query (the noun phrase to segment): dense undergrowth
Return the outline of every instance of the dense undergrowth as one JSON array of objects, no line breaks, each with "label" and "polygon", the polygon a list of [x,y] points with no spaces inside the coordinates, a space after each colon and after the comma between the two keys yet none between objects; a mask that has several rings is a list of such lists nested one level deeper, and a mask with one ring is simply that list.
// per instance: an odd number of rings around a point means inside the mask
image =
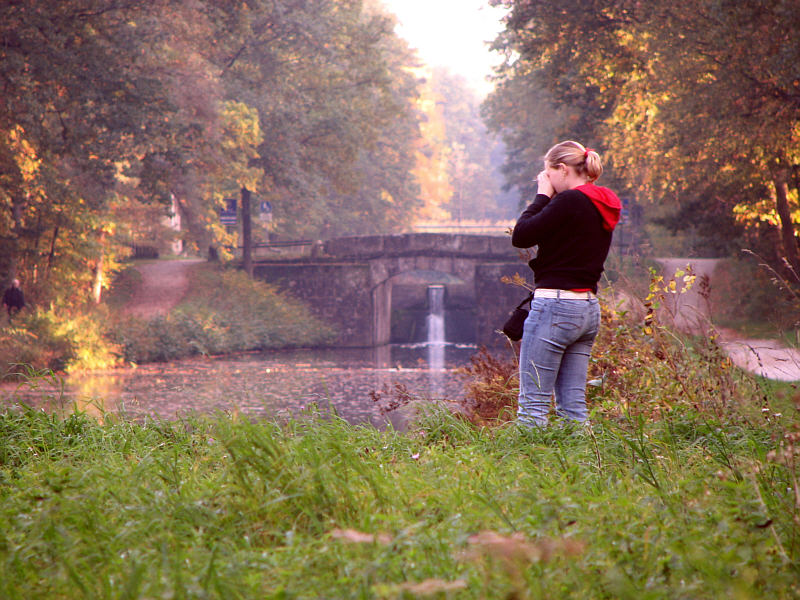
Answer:
[{"label": "dense undergrowth", "polygon": [[[659,419],[676,410],[696,410],[718,419],[744,421],[758,428],[770,400],[788,408],[800,400],[797,384],[781,385],[751,376],[735,366],[716,341],[717,334],[712,328],[705,335],[691,336],[678,333],[669,324],[675,319],[668,311],[668,296],[681,293],[675,277],[667,279],[652,273],[649,288],[640,307],[632,307],[628,301],[621,301],[610,286],[600,296],[602,313],[600,332],[592,350],[587,391],[587,401],[592,414],[614,419],[640,418]],[[468,394],[460,403],[459,415],[478,426],[487,426],[515,419],[518,389],[518,366],[516,350],[515,346],[503,354],[479,352],[465,370]],[[678,272],[681,285],[704,285],[688,272]],[[397,393],[396,402],[399,406],[414,399]],[[639,316],[633,308],[642,309]]]},{"label": "dense undergrowth", "polygon": [[0,367],[4,372],[13,371],[13,364],[26,364],[38,369],[64,370],[101,369],[127,364],[170,360],[198,354],[220,354],[251,350],[325,344],[334,334],[329,326],[310,316],[306,307],[277,293],[272,287],[262,282],[251,280],[241,272],[211,265],[202,265],[190,269],[190,290],[183,302],[167,315],[149,319],[132,318],[121,310],[141,280],[133,268],[121,272],[104,305],[70,308],[38,307],[24,311],[10,324],[0,330]]}]

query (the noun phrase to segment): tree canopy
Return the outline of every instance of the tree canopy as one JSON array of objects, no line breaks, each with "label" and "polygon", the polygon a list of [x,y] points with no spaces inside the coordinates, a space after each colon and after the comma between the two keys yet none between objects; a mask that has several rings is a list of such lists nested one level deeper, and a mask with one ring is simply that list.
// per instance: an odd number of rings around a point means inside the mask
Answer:
[{"label": "tree canopy", "polygon": [[[560,138],[573,137],[605,151],[619,186],[639,201],[673,205],[684,227],[695,226],[693,219],[734,219],[751,230],[764,231],[757,223],[770,223],[781,240],[773,245],[775,258],[783,256],[799,275],[797,224],[800,220],[797,189],[800,182],[800,47],[792,37],[800,24],[800,13],[794,0],[656,0],[645,3],[634,0],[584,0],[563,9],[537,0],[491,0],[510,9],[506,29],[494,44],[508,58],[498,73],[498,88],[485,107],[493,128],[504,132],[512,152],[506,166],[511,180],[522,188],[539,166],[530,160]],[[521,118],[515,118],[505,111],[522,102]]]},{"label": "tree canopy", "polygon": [[0,4],[0,276],[19,274],[44,299],[71,302],[87,297],[91,286],[98,296],[104,275],[139,237],[175,209],[186,225],[183,242],[197,249],[233,243],[217,216],[225,198],[236,197],[242,187],[275,206],[273,226],[292,236],[384,231],[399,228],[412,219],[419,204],[416,182],[411,172],[420,135],[416,102],[419,84],[410,69],[416,61],[404,42],[394,35],[392,18],[360,0],[126,0],[64,0],[57,2],[22,0]]}]

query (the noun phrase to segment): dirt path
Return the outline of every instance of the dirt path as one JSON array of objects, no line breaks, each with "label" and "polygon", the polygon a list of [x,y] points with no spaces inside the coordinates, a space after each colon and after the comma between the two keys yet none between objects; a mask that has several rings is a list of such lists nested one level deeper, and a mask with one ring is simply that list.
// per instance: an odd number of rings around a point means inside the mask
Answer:
[{"label": "dirt path", "polygon": [[142,274],[142,285],[133,296],[125,307],[124,312],[133,316],[145,319],[167,314],[173,307],[177,305],[187,292],[188,286],[187,270],[192,266],[204,261],[202,259],[183,259],[179,260],[164,260],[140,265],[135,268]]},{"label": "dirt path", "polygon": [[[727,352],[734,364],[750,372],[772,379],[786,381],[800,381],[800,351],[785,346],[774,340],[750,339],[743,338],[734,331],[714,327],[721,347]],[[672,300],[665,303],[665,316],[673,320],[677,329],[692,334],[708,333],[712,328],[709,316],[710,310],[703,280],[710,283],[717,263],[717,259],[690,259],[664,258],[656,260],[663,266],[665,280],[669,280],[678,269],[684,269],[690,263],[696,278],[695,283],[687,292],[672,295]],[[679,282],[678,290],[682,287]]]}]

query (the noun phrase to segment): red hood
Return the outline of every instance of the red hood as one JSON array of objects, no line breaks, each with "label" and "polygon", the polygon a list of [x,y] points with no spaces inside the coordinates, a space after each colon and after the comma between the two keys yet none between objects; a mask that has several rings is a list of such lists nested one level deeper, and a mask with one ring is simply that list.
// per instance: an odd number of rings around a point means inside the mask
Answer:
[{"label": "red hood", "polygon": [[614,192],[607,188],[589,183],[577,187],[576,189],[580,191],[590,198],[598,210],[603,220],[603,228],[608,231],[613,231],[620,218],[621,210],[621,202]]}]

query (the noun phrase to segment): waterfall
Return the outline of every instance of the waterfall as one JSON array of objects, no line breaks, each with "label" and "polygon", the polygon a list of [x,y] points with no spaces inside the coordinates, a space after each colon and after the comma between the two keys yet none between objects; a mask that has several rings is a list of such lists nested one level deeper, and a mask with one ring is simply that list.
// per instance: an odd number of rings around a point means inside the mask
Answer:
[{"label": "waterfall", "polygon": [[428,363],[430,369],[435,370],[440,370],[444,368],[445,326],[445,318],[444,301],[445,285],[431,285],[427,287],[429,313],[426,318]]}]

